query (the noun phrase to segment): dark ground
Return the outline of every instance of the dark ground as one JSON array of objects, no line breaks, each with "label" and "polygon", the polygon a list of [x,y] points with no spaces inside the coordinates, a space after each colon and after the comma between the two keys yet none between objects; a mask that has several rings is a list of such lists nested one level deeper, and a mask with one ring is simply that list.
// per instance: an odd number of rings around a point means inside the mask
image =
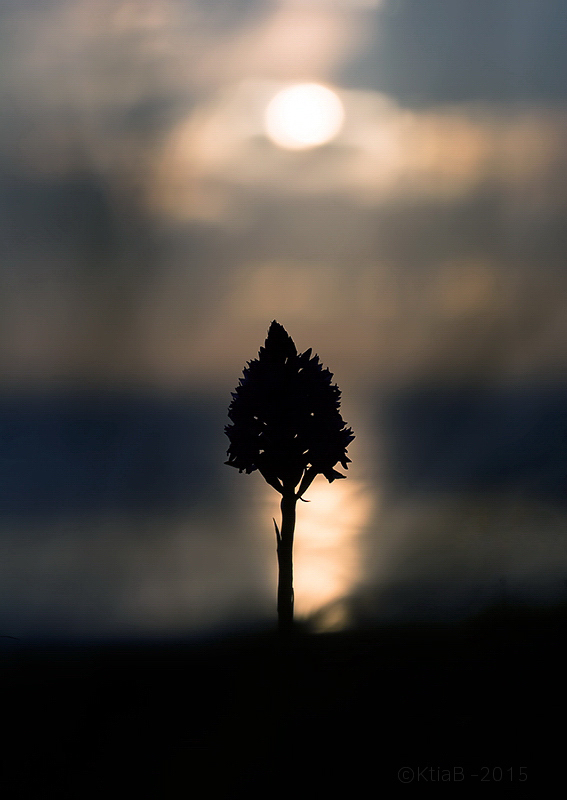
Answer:
[{"label": "dark ground", "polygon": [[[50,796],[61,798],[150,796],[155,798],[265,796],[284,789],[321,796],[378,796],[387,788],[410,792],[438,782],[479,797],[488,789],[539,793],[559,778],[558,791],[565,788],[563,745],[565,721],[563,640],[567,624],[567,610],[510,609],[502,605],[458,626],[396,626],[329,634],[301,634],[284,644],[271,632],[243,634],[197,642],[90,645],[53,644],[40,647],[4,639],[0,656],[6,743],[2,746],[1,797]],[[414,778],[407,787],[398,778],[399,769],[412,768]]]}]

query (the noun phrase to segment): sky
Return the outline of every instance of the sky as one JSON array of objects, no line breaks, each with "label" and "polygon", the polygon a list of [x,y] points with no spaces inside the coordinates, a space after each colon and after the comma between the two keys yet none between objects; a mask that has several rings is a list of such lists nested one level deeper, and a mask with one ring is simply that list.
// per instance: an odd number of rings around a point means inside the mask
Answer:
[{"label": "sky", "polygon": [[[18,637],[168,637],[274,622],[276,565],[272,518],[278,515],[278,496],[256,473],[247,476],[225,466],[227,407],[246,361],[256,356],[273,318],[285,326],[300,352],[313,347],[342,390],[342,415],[355,433],[347,479],[328,485],[320,475],[298,511],[295,557],[296,610],[319,631],[382,619],[463,617],[497,601],[551,603],[565,598],[567,575],[565,548],[567,439],[565,219],[567,196],[565,5],[559,0],[433,0],[0,0],[0,249],[0,625],[3,634]],[[296,83],[329,88],[342,111],[327,141],[283,143],[266,123],[269,104]],[[310,105],[290,116],[303,125]]]}]

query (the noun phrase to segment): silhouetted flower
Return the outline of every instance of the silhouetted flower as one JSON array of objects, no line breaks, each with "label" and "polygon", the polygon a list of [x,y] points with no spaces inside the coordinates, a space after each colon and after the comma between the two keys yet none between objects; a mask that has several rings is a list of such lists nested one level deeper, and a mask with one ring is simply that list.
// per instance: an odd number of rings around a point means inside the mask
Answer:
[{"label": "silhouetted flower", "polygon": [[232,423],[226,426],[225,431],[230,441],[227,464],[247,473],[258,469],[268,483],[282,493],[299,484],[297,496],[301,497],[318,473],[323,474],[329,482],[345,476],[334,469],[339,462],[345,469],[350,461],[346,454],[347,447],[354,438],[351,428],[346,428],[339,411],[341,394],[338,387],[331,383],[332,373],[322,366],[317,355],[311,356],[311,348],[299,355],[292,339],[281,325],[273,321],[258,358],[248,362],[239,385],[233,393],[228,415]]}]

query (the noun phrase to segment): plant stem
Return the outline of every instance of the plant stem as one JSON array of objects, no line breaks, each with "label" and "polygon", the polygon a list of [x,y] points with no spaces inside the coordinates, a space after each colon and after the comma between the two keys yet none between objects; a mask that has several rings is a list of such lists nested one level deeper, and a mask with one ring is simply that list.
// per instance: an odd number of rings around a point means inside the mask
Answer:
[{"label": "plant stem", "polygon": [[278,614],[278,629],[281,634],[288,635],[293,630],[293,609],[294,603],[293,580],[293,543],[295,523],[297,498],[293,489],[284,492],[281,502],[282,522],[277,544],[277,552],[279,572],[278,577],[277,608]]}]

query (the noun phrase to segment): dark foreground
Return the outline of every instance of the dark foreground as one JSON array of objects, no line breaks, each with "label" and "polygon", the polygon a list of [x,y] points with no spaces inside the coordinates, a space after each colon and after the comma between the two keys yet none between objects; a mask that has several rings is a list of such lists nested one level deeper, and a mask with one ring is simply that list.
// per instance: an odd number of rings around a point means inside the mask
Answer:
[{"label": "dark foreground", "polygon": [[79,646],[5,647],[1,657],[3,727],[7,742],[2,747],[1,796],[98,797],[135,797],[142,793],[156,798],[266,796],[285,790],[318,796],[380,797],[386,788],[412,793],[438,783],[479,796],[486,790],[540,791],[559,779],[558,792],[565,788],[563,745],[565,723],[563,642],[567,624],[565,611],[495,610],[460,626],[389,627],[321,635],[300,635],[286,644],[270,633],[242,635],[196,643]]}]

